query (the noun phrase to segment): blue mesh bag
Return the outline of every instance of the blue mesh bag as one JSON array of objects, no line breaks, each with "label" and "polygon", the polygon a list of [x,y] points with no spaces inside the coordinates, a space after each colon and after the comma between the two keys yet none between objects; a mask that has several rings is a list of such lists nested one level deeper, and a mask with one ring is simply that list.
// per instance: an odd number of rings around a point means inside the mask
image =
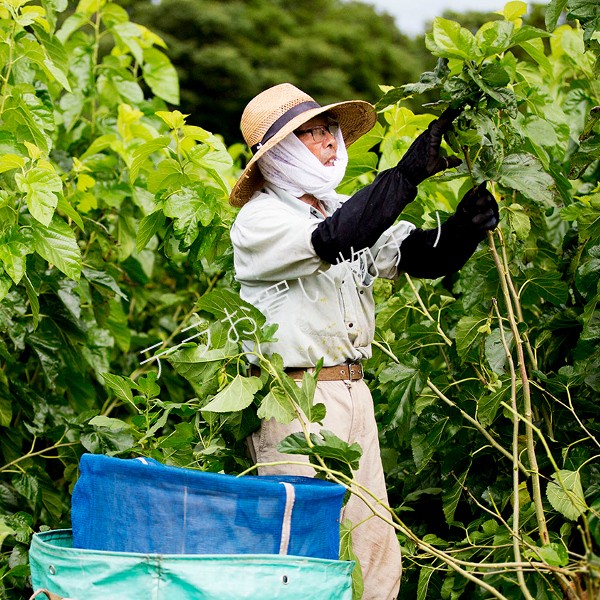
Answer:
[{"label": "blue mesh bag", "polygon": [[74,547],[79,548],[123,552],[178,554],[284,554],[337,560],[339,556],[339,521],[345,488],[341,485],[313,478],[294,476],[249,476],[239,477],[163,465],[151,459],[122,459],[101,455],[83,454],[80,463],[80,476],[73,490],[71,512]]},{"label": "blue mesh bag", "polygon": [[139,554],[80,549],[73,548],[71,530],[56,530],[34,534],[29,551],[32,585],[34,592],[45,589],[67,600],[268,600],[276,599],[295,600],[352,600],[351,574],[355,562],[276,555],[237,555]]}]

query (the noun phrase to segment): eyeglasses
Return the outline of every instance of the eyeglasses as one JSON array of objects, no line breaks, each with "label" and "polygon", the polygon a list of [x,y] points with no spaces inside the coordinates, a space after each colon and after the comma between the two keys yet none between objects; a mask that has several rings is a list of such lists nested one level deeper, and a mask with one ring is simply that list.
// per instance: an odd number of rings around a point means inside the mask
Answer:
[{"label": "eyeglasses", "polygon": [[310,133],[313,139],[316,143],[322,142],[326,135],[326,132],[328,132],[335,137],[339,128],[339,123],[333,122],[326,125],[317,126],[310,128],[302,130],[296,130],[294,133],[298,136],[305,134]]}]

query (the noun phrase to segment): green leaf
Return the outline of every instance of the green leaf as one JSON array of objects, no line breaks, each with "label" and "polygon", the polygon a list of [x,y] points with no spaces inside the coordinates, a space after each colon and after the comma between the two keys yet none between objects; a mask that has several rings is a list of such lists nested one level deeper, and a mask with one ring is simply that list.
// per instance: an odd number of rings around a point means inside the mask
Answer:
[{"label": "green leaf", "polygon": [[575,471],[561,470],[551,476],[554,481],[548,483],[546,493],[549,501],[553,508],[566,518],[572,520],[577,520],[587,509],[580,478],[579,472]]},{"label": "green leaf", "polygon": [[[121,45],[131,52],[137,62],[142,63],[144,59],[144,53],[140,44],[141,38],[141,31],[138,25],[127,20],[120,20],[124,18],[127,19],[127,13],[122,9],[125,14],[118,17],[120,22],[110,24],[109,29]],[[105,21],[106,23],[106,14]]]},{"label": "green leaf", "polygon": [[127,295],[122,291],[113,277],[107,272],[94,269],[87,267],[82,267],[82,274],[87,281],[91,284],[108,290],[125,300],[128,299]]},{"label": "green leaf", "polygon": [[13,536],[17,533],[12,527],[8,526],[4,519],[5,518],[0,518],[0,550],[3,542],[8,536]]},{"label": "green leaf", "polygon": [[48,152],[50,148],[50,142],[43,129],[39,124],[26,103],[22,98],[20,104],[10,106],[9,102],[2,115],[5,124],[10,126],[15,132],[16,138],[22,142],[26,141],[33,144],[44,152]]},{"label": "green leaf", "polygon": [[476,34],[476,40],[482,53],[483,57],[489,57],[503,52],[511,46],[512,42],[512,36],[514,29],[514,25],[511,21],[505,20],[498,20],[483,24]]},{"label": "green leaf", "polygon": [[115,394],[118,398],[134,406],[132,390],[135,386],[135,385],[130,379],[117,375],[109,373],[103,373],[102,376],[104,382]]},{"label": "green leaf", "polygon": [[8,276],[3,273],[0,273],[0,301],[3,300],[10,290],[13,284],[12,280]]},{"label": "green leaf", "polygon": [[82,261],[81,252],[74,233],[67,223],[55,216],[48,227],[32,222],[32,231],[35,251],[51,264],[55,266],[62,272],[73,279],[79,279],[82,267]]},{"label": "green leaf", "polygon": [[318,434],[312,433],[310,435],[312,446],[308,446],[304,434],[297,433],[290,435],[279,443],[277,450],[284,454],[295,454],[311,456],[319,456],[324,459],[331,459],[347,474],[358,469],[360,457],[362,456],[362,449],[358,443],[349,444],[339,438],[331,432],[323,429]]},{"label": "green leaf", "polygon": [[15,174],[15,179],[18,189],[26,195],[26,199],[29,210],[33,217],[45,226],[49,226],[58,203],[59,194],[62,194],[62,181],[54,169],[49,168],[34,167],[24,174],[20,173]]},{"label": "green leaf", "polygon": [[136,238],[136,248],[138,252],[141,252],[147,245],[155,234],[162,229],[166,221],[166,219],[163,211],[160,209],[144,217],[140,222]]},{"label": "green leaf", "polygon": [[588,521],[589,523],[590,532],[596,544],[600,547],[600,517],[597,515],[600,515],[600,498],[598,498],[590,505],[590,512]]},{"label": "green leaf", "polygon": [[462,360],[466,359],[471,349],[483,338],[480,328],[483,324],[487,323],[488,317],[482,314],[474,315],[466,315],[462,317],[457,324],[456,328],[455,339],[457,351]]},{"label": "green leaf", "polygon": [[[195,146],[188,154],[190,161],[196,165],[200,166],[205,173],[216,183],[226,196],[229,196],[230,188],[226,176],[232,165],[232,161],[231,157],[224,146],[212,135],[212,145],[206,145],[206,144]],[[190,169],[186,169],[186,173]]]},{"label": "green leaf", "polygon": [[415,434],[412,439],[411,443],[413,455],[413,459],[417,468],[417,473],[421,471],[429,462],[438,448],[442,448],[441,439],[450,418],[446,417],[436,422],[430,430],[424,434]]},{"label": "green leaf", "polygon": [[385,430],[396,429],[400,432],[408,432],[410,428],[410,422],[413,416],[415,399],[423,388],[426,377],[418,368],[418,364],[410,365],[393,363],[382,370],[379,376],[379,381],[383,384],[394,384],[390,386],[384,386],[387,390],[388,408],[385,421]]},{"label": "green leaf", "polygon": [[456,479],[450,488],[446,489],[443,494],[443,510],[446,521],[450,526],[454,522],[455,514],[457,506],[464,489],[465,482],[471,466],[470,464],[469,467],[456,477]]},{"label": "green leaf", "polygon": [[89,146],[81,156],[80,159],[83,160],[103,151],[104,150],[112,147],[117,141],[117,136],[114,134],[106,134],[95,138]]},{"label": "green leaf", "polygon": [[[0,427],[9,427],[11,422],[13,413],[12,410],[12,396],[9,389],[8,380],[4,371],[0,371]],[[0,547],[1,545],[1,538],[0,540]]]},{"label": "green leaf", "polygon": [[283,390],[278,388],[274,388],[264,397],[257,412],[258,417],[265,420],[274,419],[281,423],[288,424],[296,418],[296,414],[291,404],[290,400]]},{"label": "green leaf", "polygon": [[202,410],[210,412],[231,412],[240,411],[251,405],[254,399],[254,395],[263,385],[259,377],[245,377],[237,374],[231,382],[210,401]]},{"label": "green leaf", "polygon": [[8,153],[0,156],[0,174],[14,169],[21,168],[28,162],[28,159],[22,156]]},{"label": "green leaf", "polygon": [[[500,329],[494,328],[485,340],[485,356],[493,372],[501,376],[506,371],[507,360],[506,351],[503,344]],[[504,330],[504,336],[510,352],[510,350],[513,345],[513,335],[511,330]]]},{"label": "green leaf", "polygon": [[550,37],[550,34],[542,29],[537,28],[529,25],[524,25],[517,29],[512,36],[511,45],[518,45],[524,42],[532,39],[541,38],[546,38]]},{"label": "green leaf", "polygon": [[39,40],[44,50],[46,57],[43,62],[43,66],[48,73],[68,92],[72,92],[68,79],[69,69],[69,59],[64,47],[59,39],[55,36],[48,33],[41,27],[35,25],[34,29],[36,36]]},{"label": "green leaf", "polygon": [[79,227],[81,231],[85,230],[84,224],[81,216],[68,200],[61,194],[59,197],[57,207],[58,210],[63,213],[70,219]]},{"label": "green leaf", "polygon": [[99,415],[90,419],[89,424],[95,427],[100,427],[105,428],[112,431],[120,431],[130,429],[130,425],[120,419],[108,417],[103,415]]},{"label": "green leaf", "polygon": [[431,49],[433,54],[439,56],[447,58],[456,58],[476,61],[481,58],[481,53],[478,47],[475,37],[468,29],[461,27],[459,23],[439,17],[435,17],[433,24],[432,35],[435,49]]},{"label": "green leaf", "polygon": [[19,284],[26,271],[26,256],[34,252],[34,248],[19,230],[13,229],[9,236],[0,236],[0,259],[5,271],[11,278],[15,284]]},{"label": "green leaf", "polygon": [[[485,65],[481,70],[481,78],[486,85],[485,89],[494,88],[503,88],[510,83],[510,77],[505,68],[498,63],[494,62]],[[501,91],[507,91],[505,90],[492,90],[497,94]]]},{"label": "green leaf", "polygon": [[513,189],[518,191],[531,200],[536,201],[541,201],[549,205],[553,204],[553,195],[551,189],[554,183],[553,179],[549,174],[544,171],[540,162],[532,156],[527,154],[511,154],[504,159],[497,175],[497,179],[500,184],[508,188]]},{"label": "green leaf", "polygon": [[353,600],[359,600],[363,597],[364,589],[364,583],[360,563],[353,549],[352,542],[352,533],[354,526],[349,520],[344,520],[340,526],[340,553],[339,560],[354,561],[355,565],[352,571],[352,580]]},{"label": "green leaf", "polygon": [[507,2],[502,10],[497,11],[497,13],[502,15],[508,20],[515,21],[519,19],[527,12],[527,6],[526,2],[518,0],[512,0]]},{"label": "green leaf", "polygon": [[531,551],[532,556],[535,552],[539,558],[550,566],[559,567],[563,567],[567,566],[569,559],[567,550],[562,543],[554,542],[550,544],[542,547],[537,547]]},{"label": "green leaf", "polygon": [[538,39],[528,39],[528,40],[520,43],[519,45],[534,61],[548,73],[552,73],[552,66],[547,56],[545,55],[542,40]]},{"label": "green leaf", "polygon": [[501,210],[505,211],[508,224],[511,231],[513,231],[518,240],[524,241],[528,238],[531,228],[531,222],[529,216],[527,215],[523,206],[517,203],[515,203],[508,205],[503,205]]},{"label": "green leaf", "polygon": [[131,339],[132,335],[129,326],[127,315],[123,309],[121,302],[113,298],[109,300],[109,316],[106,322],[106,326],[110,332],[119,348],[123,352],[128,352],[130,347]]},{"label": "green leaf", "polygon": [[[313,373],[305,372],[302,379],[299,392],[296,396],[300,408],[310,423],[322,423],[326,413],[325,407],[321,402],[314,406],[314,396],[318,379],[318,372]],[[322,365],[322,359],[317,364],[317,371]]]},{"label": "green leaf", "polygon": [[568,0],[568,8],[570,13],[578,16],[578,18],[593,18],[600,17],[600,8],[595,0]]},{"label": "green leaf", "polygon": [[434,568],[426,566],[422,566],[419,572],[419,576],[417,590],[416,600],[426,600],[429,598],[428,593],[429,583],[432,576],[435,572]]},{"label": "green leaf", "polygon": [[192,189],[188,187],[183,187],[168,197],[164,204],[163,211],[166,216],[174,219],[174,230],[178,238],[182,239],[185,248],[189,248],[199,234],[199,225],[208,226],[211,222],[215,214],[215,208],[211,204],[210,191],[204,188]]},{"label": "green leaf", "polygon": [[[177,373],[190,382],[202,397],[216,393],[218,389],[218,376],[224,360],[228,357],[229,353],[227,348],[217,348],[209,349],[205,345],[200,346],[185,347],[170,353],[166,357]],[[233,354],[237,352],[237,347],[230,353]]]},{"label": "green leaf", "polygon": [[157,377],[157,373],[149,373],[141,377],[137,381],[137,386],[138,390],[148,398],[157,398],[160,394],[161,390],[160,386],[156,383]]},{"label": "green leaf", "polygon": [[165,54],[153,47],[144,49],[144,62],[142,65],[142,70],[144,79],[154,94],[160,98],[172,104],[179,104],[179,84],[176,70]]},{"label": "green leaf", "polygon": [[[187,115],[182,114],[178,109],[173,111],[157,111],[156,115],[162,119],[169,127],[172,130],[182,129],[185,125]],[[203,132],[206,131],[202,129]]]},{"label": "green leaf", "polygon": [[40,305],[37,293],[32,284],[27,274],[23,277],[23,282],[25,287],[31,310],[34,330],[37,328],[39,320]]},{"label": "green leaf", "polygon": [[131,183],[135,182],[138,176],[141,167],[151,155],[162,150],[168,146],[170,142],[170,136],[163,136],[147,141],[135,149],[131,166],[129,179]]},{"label": "green leaf", "polygon": [[236,293],[226,289],[216,289],[201,297],[196,304],[196,310],[205,311],[215,316],[227,329],[227,336],[230,341],[236,343],[241,339],[251,339],[265,323],[265,316],[252,305],[242,300]]},{"label": "green leaf", "polygon": [[555,271],[550,271],[546,272],[535,268],[526,271],[527,279],[526,283],[522,287],[522,294],[527,301],[534,303],[545,301],[550,303],[556,306],[560,306],[567,302],[569,293],[568,286],[562,279],[561,274]]}]

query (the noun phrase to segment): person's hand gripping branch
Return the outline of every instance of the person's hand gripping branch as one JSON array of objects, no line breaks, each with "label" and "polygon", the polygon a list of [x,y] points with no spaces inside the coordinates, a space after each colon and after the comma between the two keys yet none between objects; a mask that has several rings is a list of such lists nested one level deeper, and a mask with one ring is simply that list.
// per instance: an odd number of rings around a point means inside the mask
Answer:
[{"label": "person's hand gripping branch", "polygon": [[446,156],[441,153],[441,143],[444,135],[452,126],[453,121],[460,113],[458,109],[447,108],[439,118],[431,122],[427,129],[416,138],[398,164],[399,168],[410,182],[417,185],[429,177],[446,169],[458,166],[462,162],[457,156]]},{"label": "person's hand gripping branch", "polygon": [[498,205],[493,195],[487,188],[486,181],[466,192],[460,201],[454,214],[448,218],[439,231],[435,229],[424,230],[416,228],[402,243],[399,269],[415,277],[435,278],[453,273],[459,270],[476,250],[478,245],[486,236],[488,231],[495,229],[499,223],[499,212]]},{"label": "person's hand gripping branch", "polygon": [[452,218],[457,231],[464,232],[476,239],[483,240],[488,232],[496,228],[499,222],[499,207],[494,197],[488,189],[485,181],[467,192],[460,201]]}]

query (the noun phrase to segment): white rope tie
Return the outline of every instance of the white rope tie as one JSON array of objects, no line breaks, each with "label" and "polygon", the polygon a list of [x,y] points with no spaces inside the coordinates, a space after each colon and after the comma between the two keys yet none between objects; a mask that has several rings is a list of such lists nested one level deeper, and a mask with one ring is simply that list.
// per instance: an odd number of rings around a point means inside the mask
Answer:
[{"label": "white rope tie", "polygon": [[440,239],[441,235],[441,223],[438,210],[437,212],[436,210],[437,228],[437,235],[435,241],[433,245],[434,249],[437,245]]},{"label": "white rope tie", "polygon": [[293,508],[295,500],[295,491],[293,485],[287,482],[279,482],[284,486],[286,493],[286,501],[282,525],[280,546],[279,553],[281,555],[287,555],[290,541],[291,531],[291,524]]}]

